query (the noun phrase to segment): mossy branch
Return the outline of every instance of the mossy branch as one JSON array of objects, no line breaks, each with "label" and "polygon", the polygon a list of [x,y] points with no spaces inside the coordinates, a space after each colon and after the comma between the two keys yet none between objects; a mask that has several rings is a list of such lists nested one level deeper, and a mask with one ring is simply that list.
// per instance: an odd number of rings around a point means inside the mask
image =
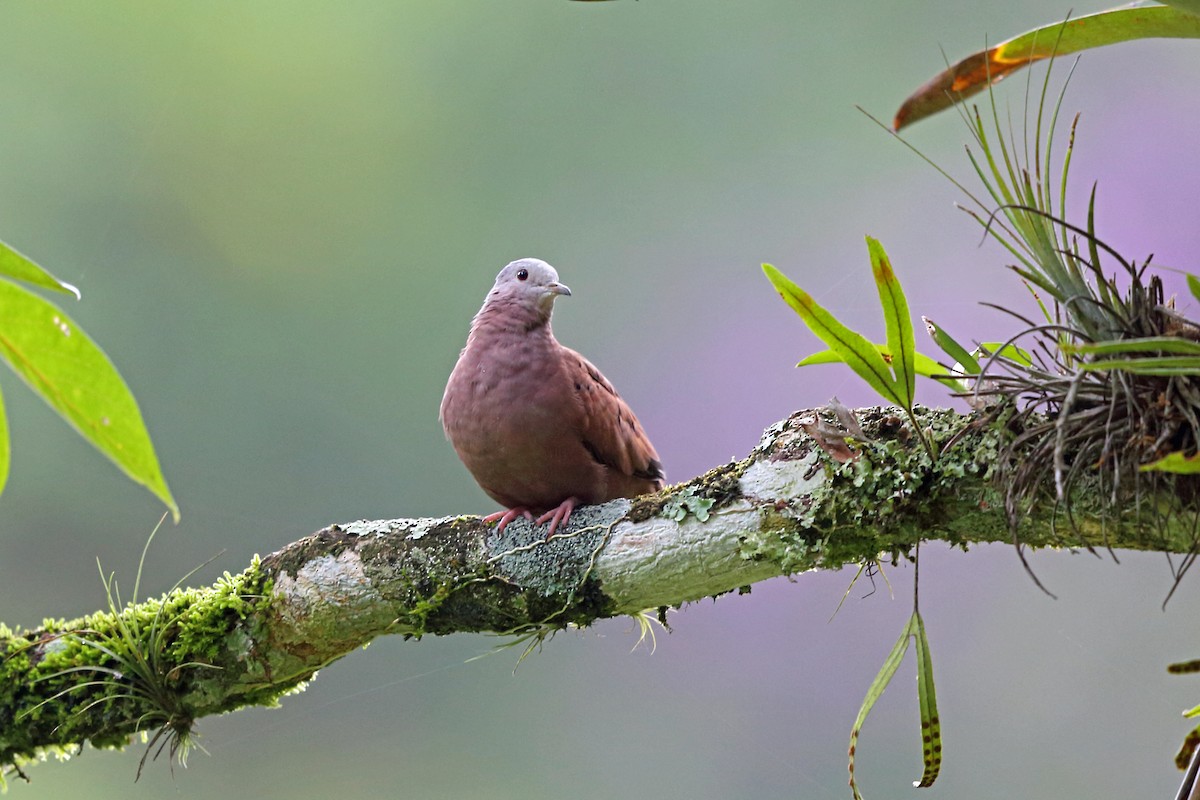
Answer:
[{"label": "mossy branch", "polygon": [[[548,540],[521,519],[499,536],[476,517],[366,521],[330,526],[204,588],[183,590],[74,621],[49,621],[37,630],[11,631],[0,624],[0,764],[15,771],[32,758],[82,744],[121,748],[138,732],[185,751],[194,719],[250,705],[270,705],[314,676],[317,670],[383,634],[419,636],[469,631],[540,635],[555,628],[697,600],[780,575],[907,557],[918,540],[942,540],[953,545],[1012,540],[1002,489],[991,474],[1010,435],[996,421],[944,411],[918,410],[917,418],[940,452],[934,464],[904,420],[885,408],[857,412],[866,440],[820,444],[801,430],[804,418],[822,414],[836,424],[829,412],[801,412],[771,427],[749,456],[652,496],[579,509],[568,530]],[[1024,546],[1110,547],[1187,553],[1194,549],[1193,531],[1180,520],[1178,496],[1142,496],[1139,513],[1111,513],[1099,482],[1076,485],[1071,524],[1057,519],[1053,502],[1034,503],[1019,532]]]}]

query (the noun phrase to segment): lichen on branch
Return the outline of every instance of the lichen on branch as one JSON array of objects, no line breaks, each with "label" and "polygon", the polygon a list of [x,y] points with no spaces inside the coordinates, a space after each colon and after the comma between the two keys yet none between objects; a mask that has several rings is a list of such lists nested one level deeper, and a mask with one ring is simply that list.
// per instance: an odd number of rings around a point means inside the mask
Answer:
[{"label": "lichen on branch", "polygon": [[[270,705],[305,684],[318,670],[383,634],[419,637],[470,631],[542,636],[555,629],[716,596],[776,576],[907,557],[918,541],[935,539],[955,545],[1011,540],[1011,529],[992,470],[1011,433],[991,418],[918,408],[917,419],[939,450],[936,463],[918,443],[907,421],[886,408],[857,411],[864,438],[851,440],[854,458],[832,458],[819,440],[805,433],[815,415],[837,424],[827,411],[803,411],[770,427],[748,456],[656,494],[577,509],[568,528],[549,538],[522,519],[510,524],[502,537],[476,516],[360,521],[327,527],[203,588],[179,589],[159,598],[121,605],[72,621],[48,621],[35,630],[0,629],[0,763],[11,772],[48,753],[68,752],[86,742],[99,747],[124,747],[137,732],[151,739],[151,749],[185,755],[195,719],[252,705]],[[1163,520],[1124,514],[1105,518],[1101,500],[1088,501],[1101,485],[1082,480],[1075,486],[1074,524],[1054,526],[1054,503],[1031,503],[1022,521],[1021,541],[1025,546],[1122,547],[1187,553],[1194,544],[1178,513]],[[1178,502],[1177,498],[1158,498],[1146,511]]]}]

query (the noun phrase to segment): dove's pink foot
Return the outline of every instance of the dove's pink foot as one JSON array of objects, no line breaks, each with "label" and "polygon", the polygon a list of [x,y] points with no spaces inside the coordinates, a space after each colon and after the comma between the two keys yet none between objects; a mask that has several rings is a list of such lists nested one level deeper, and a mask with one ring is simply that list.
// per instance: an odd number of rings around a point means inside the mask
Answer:
[{"label": "dove's pink foot", "polygon": [[534,518],[528,509],[520,507],[516,507],[502,511],[495,512],[482,518],[485,523],[489,523],[498,520],[497,533],[502,533],[506,526],[511,522],[519,517],[524,517],[532,523]]},{"label": "dove's pink foot", "polygon": [[564,526],[566,525],[576,505],[579,501],[574,497],[569,497],[563,501],[560,505],[538,517],[535,524],[541,524],[549,520],[550,524],[546,537],[547,541],[554,535],[555,531],[560,524]]}]

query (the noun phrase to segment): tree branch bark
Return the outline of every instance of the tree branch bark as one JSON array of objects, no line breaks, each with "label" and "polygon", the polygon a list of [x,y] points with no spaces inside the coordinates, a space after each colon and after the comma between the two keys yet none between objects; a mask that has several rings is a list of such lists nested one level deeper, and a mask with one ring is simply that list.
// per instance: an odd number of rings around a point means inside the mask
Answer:
[{"label": "tree branch bark", "polygon": [[[749,456],[654,495],[578,509],[567,530],[549,539],[520,519],[499,536],[476,517],[363,521],[329,526],[205,588],[177,590],[163,597],[24,632],[0,627],[0,767],[14,768],[47,752],[80,746],[123,747],[134,732],[147,731],[164,746],[185,748],[194,719],[248,705],[272,704],[330,663],[383,634],[420,635],[486,631],[541,636],[556,628],[715,596],[771,577],[907,556],[919,540],[941,540],[956,546],[1012,539],[1001,492],[992,473],[1006,434],[972,416],[922,409],[919,419],[943,450],[934,464],[899,418],[886,408],[858,411],[867,440],[853,443],[858,456],[840,464],[800,428],[800,419],[826,412],[806,411],[773,425]],[[1143,516],[1104,511],[1103,489],[1082,481],[1071,525],[1055,520],[1054,503],[1037,503],[1020,525],[1021,542],[1026,546],[1100,547],[1192,552],[1194,535],[1177,514]],[[1146,497],[1148,510],[1178,505],[1178,497]]]}]

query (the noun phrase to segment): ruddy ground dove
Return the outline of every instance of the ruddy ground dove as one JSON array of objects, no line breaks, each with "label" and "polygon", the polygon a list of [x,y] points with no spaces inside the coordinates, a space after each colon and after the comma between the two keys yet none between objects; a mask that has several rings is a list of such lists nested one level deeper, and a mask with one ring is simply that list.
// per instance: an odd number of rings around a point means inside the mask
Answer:
[{"label": "ruddy ground dove", "polygon": [[571,293],[548,263],[532,258],[514,261],[503,268],[472,322],[468,339],[450,376],[440,408],[440,418],[448,439],[483,491],[507,508],[483,518],[487,521],[499,520],[499,530],[521,515],[540,524],[549,521],[548,538],[567,521],[575,507],[659,490],[664,484],[664,473],[656,452],[632,411],[598,369],[580,354],[558,343],[549,324],[555,298]]}]

